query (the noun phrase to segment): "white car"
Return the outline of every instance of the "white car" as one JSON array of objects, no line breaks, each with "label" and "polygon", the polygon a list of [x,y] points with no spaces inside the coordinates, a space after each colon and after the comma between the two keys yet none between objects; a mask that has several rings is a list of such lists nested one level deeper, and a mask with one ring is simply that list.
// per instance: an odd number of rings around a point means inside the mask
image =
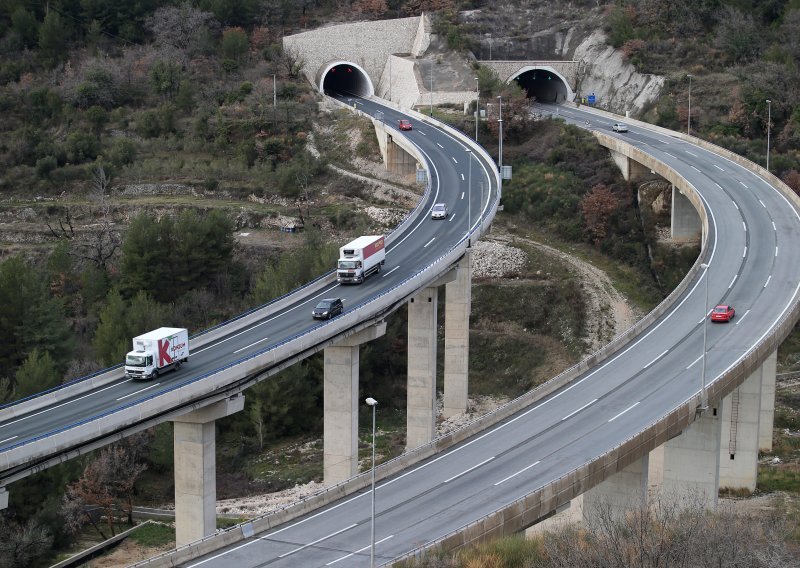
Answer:
[{"label": "white car", "polygon": [[446,204],[442,203],[438,203],[433,206],[431,213],[431,219],[444,219],[448,217],[448,212]]},{"label": "white car", "polygon": [[612,126],[612,130],[616,132],[626,132],[628,131],[628,127],[626,124],[620,123],[614,123]]}]

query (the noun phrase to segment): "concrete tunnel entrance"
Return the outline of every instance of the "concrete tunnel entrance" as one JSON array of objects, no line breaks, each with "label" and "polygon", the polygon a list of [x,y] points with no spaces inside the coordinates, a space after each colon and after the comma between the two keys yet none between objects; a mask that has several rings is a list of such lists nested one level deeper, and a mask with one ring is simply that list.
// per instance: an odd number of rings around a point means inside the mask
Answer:
[{"label": "concrete tunnel entrance", "polygon": [[533,98],[538,101],[546,103],[559,103],[569,99],[571,94],[564,79],[556,73],[550,70],[539,68],[528,69],[520,72],[513,79],[526,93],[528,98]]},{"label": "concrete tunnel entrance", "polygon": [[355,95],[363,97],[367,97],[374,94],[374,87],[367,73],[360,66],[347,62],[337,62],[335,63],[330,63],[322,68],[320,75],[321,79],[318,83],[322,92],[326,94],[331,95],[336,93],[348,95]]}]

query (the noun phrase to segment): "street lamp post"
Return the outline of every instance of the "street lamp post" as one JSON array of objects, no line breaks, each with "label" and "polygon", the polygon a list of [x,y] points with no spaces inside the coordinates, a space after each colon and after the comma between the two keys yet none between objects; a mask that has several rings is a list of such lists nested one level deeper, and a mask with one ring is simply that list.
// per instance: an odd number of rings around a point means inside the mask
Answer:
[{"label": "street lamp post", "polygon": [[467,194],[468,206],[467,226],[468,248],[470,245],[469,234],[471,227],[471,182],[472,160],[473,153],[472,153],[471,149],[467,149],[466,151],[469,157],[468,182]]},{"label": "street lamp post", "polygon": [[768,105],[768,113],[767,136],[767,147],[766,168],[768,172],[770,168],[769,164],[770,160],[770,142],[771,120],[771,100],[765,100]]},{"label": "street lamp post", "polygon": [[498,164],[500,171],[500,181],[501,195],[502,193],[502,176],[503,154],[503,130],[502,107],[502,97],[500,94],[497,98],[499,99],[499,117],[498,121],[499,125],[499,147]]},{"label": "street lamp post", "polygon": [[703,263],[699,266],[704,270],[705,286],[705,299],[702,323],[703,327],[703,349],[702,360],[701,383],[701,391],[700,406],[699,410],[705,410],[708,406],[708,402],[705,377],[706,371],[707,330],[707,324],[706,320],[708,316],[708,282],[709,278],[708,273],[709,264]]},{"label": "street lamp post", "polygon": [[372,497],[371,502],[371,524],[370,557],[370,568],[375,568],[375,453],[376,409],[378,401],[369,396],[365,401],[368,405],[372,407],[372,470],[371,493]]},{"label": "street lamp post", "polygon": [[432,118],[433,110],[433,62],[431,59],[430,66],[430,115]]},{"label": "street lamp post", "polygon": [[687,74],[689,81],[688,109],[687,126],[687,135],[690,135],[691,123],[691,84],[692,76],[691,74]]},{"label": "street lamp post", "polygon": [[475,138],[476,144],[478,140],[478,136],[479,112],[479,78],[475,76],[476,86],[476,100],[475,123]]}]

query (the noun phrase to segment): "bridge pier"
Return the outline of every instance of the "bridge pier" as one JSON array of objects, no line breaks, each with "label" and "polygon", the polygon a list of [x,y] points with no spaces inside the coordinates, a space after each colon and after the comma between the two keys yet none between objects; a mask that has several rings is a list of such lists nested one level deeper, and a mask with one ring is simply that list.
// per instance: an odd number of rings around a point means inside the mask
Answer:
[{"label": "bridge pier", "polygon": [[620,170],[623,176],[626,181],[635,181],[651,175],[650,169],[644,165],[617,151],[609,149],[611,155],[613,160]]},{"label": "bridge pier", "polygon": [[339,342],[324,349],[324,368],[323,391],[324,403],[323,466],[324,484],[330,486],[346,480],[358,473],[358,452],[359,364],[360,344],[373,340],[385,334],[386,326],[385,321],[367,328]]},{"label": "bridge pier", "polygon": [[584,522],[609,514],[615,519],[622,517],[630,510],[643,508],[647,505],[648,497],[648,484],[649,456],[645,455],[583,494],[583,505],[582,509]]},{"label": "bridge pier", "polygon": [[0,510],[8,508],[9,497],[9,493],[5,487],[0,487]]},{"label": "bridge pier", "polygon": [[720,467],[719,486],[734,489],[746,489],[752,492],[756,487],[758,462],[760,409],[762,397],[762,366],[750,375],[746,381],[722,400],[722,446],[720,450]]},{"label": "bridge pier", "polygon": [[216,471],[215,448],[215,421],[242,410],[244,405],[244,395],[237,395],[183,415],[173,420],[174,436],[175,523],[176,527],[176,548],[213,534],[216,530]]},{"label": "bridge pier", "polygon": [[690,200],[673,184],[672,189],[671,228],[671,237],[673,241],[683,242],[697,240],[701,240],[702,234],[702,225],[701,220],[696,210]]},{"label": "bridge pier", "polygon": [[761,397],[759,427],[759,449],[766,452],[772,451],[776,386],[776,373],[777,349],[761,364]]},{"label": "bridge pier", "polygon": [[445,307],[445,338],[443,416],[447,418],[467,411],[469,357],[469,322],[471,307],[471,250],[467,250],[457,267],[455,280],[446,284]]},{"label": "bridge pier", "polygon": [[407,175],[416,173],[418,161],[416,157],[404,149],[402,146],[405,142],[402,137],[397,138],[400,142],[396,141],[392,132],[387,128],[385,123],[381,120],[373,119],[373,123],[378,141],[383,161],[388,171],[395,173]]},{"label": "bridge pier", "polygon": [[429,442],[435,437],[436,399],[437,326],[438,287],[433,286],[424,289],[410,299],[408,306],[408,357],[407,380],[407,430],[406,449],[409,450]]}]

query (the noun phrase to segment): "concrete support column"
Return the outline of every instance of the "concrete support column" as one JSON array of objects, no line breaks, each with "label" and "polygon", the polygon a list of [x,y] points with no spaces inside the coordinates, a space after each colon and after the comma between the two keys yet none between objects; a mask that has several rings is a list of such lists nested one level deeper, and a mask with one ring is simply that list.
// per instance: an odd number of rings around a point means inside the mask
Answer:
[{"label": "concrete support column", "polygon": [[446,418],[466,412],[468,391],[469,351],[469,322],[471,307],[471,251],[468,250],[458,266],[456,280],[446,284],[444,378],[443,415]]},{"label": "concrete support column", "polygon": [[335,344],[324,349],[324,372],[323,387],[324,405],[323,472],[325,485],[334,485],[358,474],[358,424],[359,364],[360,344],[379,337],[385,333],[386,324],[382,323],[366,329]]},{"label": "concrete support column", "polygon": [[386,165],[389,172],[400,174],[415,174],[417,167],[417,162],[416,158],[407,152],[401,147],[395,143],[392,136],[388,134],[387,144]]},{"label": "concrete support column", "polygon": [[435,434],[437,323],[437,310],[438,298],[436,286],[424,289],[410,300],[408,306],[408,357],[407,400],[407,435],[406,448],[410,450],[431,441]]},{"label": "concrete support column", "polygon": [[769,453],[772,449],[775,405],[776,381],[776,371],[777,351],[775,351],[762,363],[761,370],[761,398],[759,428],[759,449]]},{"label": "concrete support column", "polygon": [[703,501],[705,507],[711,509],[716,508],[719,485],[719,467],[721,428],[722,423],[718,408],[712,406],[699,417],[680,435],[666,442],[664,449],[663,491],[667,497],[684,495],[688,492],[697,492],[697,497]]},{"label": "concrete support column", "polygon": [[210,405],[183,415],[173,420],[174,430],[174,459],[176,546],[181,546],[213,534],[216,530],[215,420],[242,410],[244,405],[244,396],[239,395]]},{"label": "concrete support column", "polygon": [[585,521],[589,521],[600,516],[605,516],[607,512],[614,518],[622,518],[630,509],[641,509],[647,505],[648,485],[649,455],[645,455],[598,485],[590,489],[583,494],[583,517]]},{"label": "concrete support column", "polygon": [[0,510],[8,508],[9,497],[9,493],[5,487],[0,487]]},{"label": "concrete support column", "polygon": [[672,189],[671,230],[671,237],[673,241],[682,242],[696,240],[700,240],[702,236],[702,225],[700,217],[689,199],[677,188],[673,184]]},{"label": "concrete support column", "polygon": [[613,150],[609,150],[613,160],[620,170],[623,176],[626,181],[633,181],[644,178],[650,174],[650,169],[638,162],[621,153],[617,152]]},{"label": "concrete support column", "polygon": [[762,367],[758,368],[746,381],[722,400],[722,439],[720,451],[720,464],[719,483],[721,487],[754,491],[756,487],[759,444],[759,429],[762,380]]}]

